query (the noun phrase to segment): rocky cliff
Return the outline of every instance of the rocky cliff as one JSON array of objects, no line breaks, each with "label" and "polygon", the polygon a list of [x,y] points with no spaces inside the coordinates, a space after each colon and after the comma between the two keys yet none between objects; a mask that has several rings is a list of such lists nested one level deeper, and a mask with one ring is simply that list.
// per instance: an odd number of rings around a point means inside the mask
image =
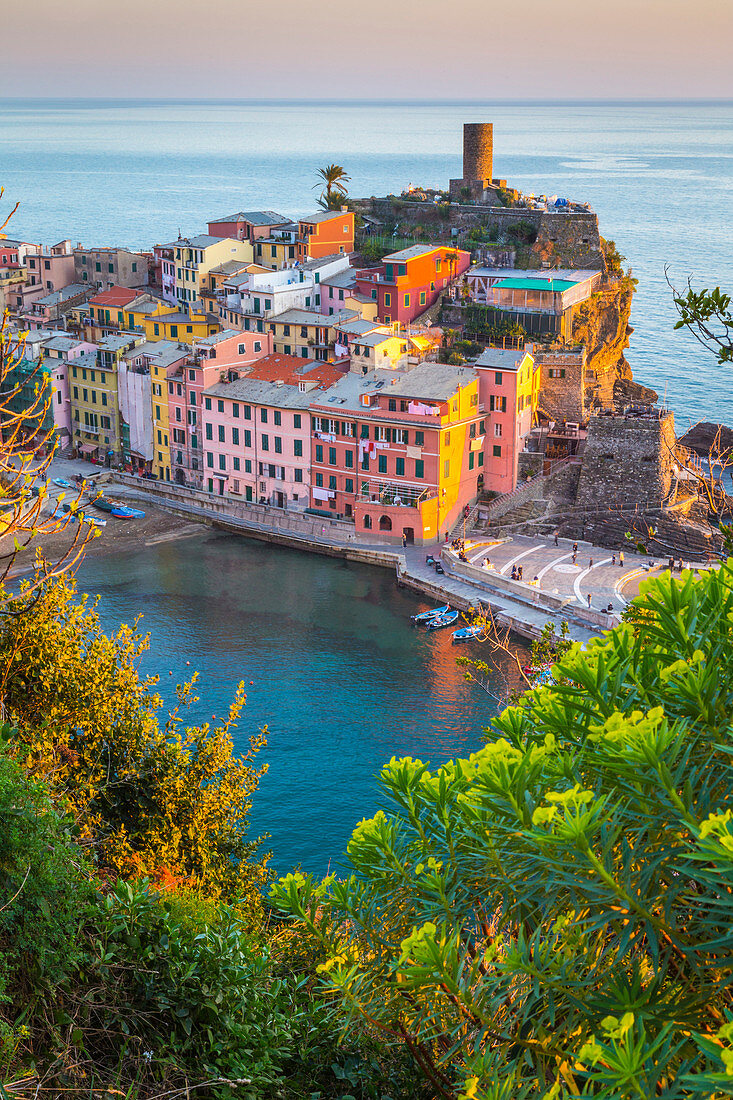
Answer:
[{"label": "rocky cliff", "polygon": [[628,278],[622,277],[608,283],[578,309],[573,325],[573,342],[585,345],[587,350],[586,371],[586,409],[591,412],[622,407],[630,403],[654,403],[658,395],[652,390],[634,381],[631,369],[625,357],[633,329],[629,322],[634,287]]}]

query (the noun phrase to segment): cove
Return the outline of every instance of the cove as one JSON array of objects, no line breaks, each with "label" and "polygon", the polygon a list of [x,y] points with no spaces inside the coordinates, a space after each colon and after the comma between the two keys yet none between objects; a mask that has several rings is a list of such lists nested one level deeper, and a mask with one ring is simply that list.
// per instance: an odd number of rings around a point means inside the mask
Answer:
[{"label": "cove", "polygon": [[269,743],[257,759],[270,765],[254,797],[250,835],[269,834],[273,868],[282,873],[297,865],[319,874],[341,867],[346,844],[355,824],[379,808],[378,771],[393,756],[413,755],[435,766],[480,748],[482,731],[497,708],[488,694],[466,681],[454,658],[465,652],[481,658],[481,647],[461,648],[451,642],[450,630],[429,632],[413,627],[408,616],[429,605],[396,586],[392,571],[348,563],[215,532],[122,554],[84,559],[77,573],[79,591],[99,596],[99,614],[107,632],[142,615],[140,630],[150,634],[150,649],[143,660],[142,671],[160,676],[159,689],[167,705],[174,705],[174,686],[199,671],[198,702],[189,710],[191,725],[225,715],[239,680],[244,680],[249,698],[234,736],[237,751],[246,751],[250,735],[267,725]]}]

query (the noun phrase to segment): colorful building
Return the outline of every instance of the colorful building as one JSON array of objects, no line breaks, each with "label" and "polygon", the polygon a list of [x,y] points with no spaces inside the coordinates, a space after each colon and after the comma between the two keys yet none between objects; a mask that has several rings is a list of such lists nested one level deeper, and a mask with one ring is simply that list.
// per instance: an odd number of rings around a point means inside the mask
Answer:
[{"label": "colorful building", "polygon": [[523,348],[516,350],[508,349],[486,348],[474,365],[479,377],[480,402],[486,413],[488,428],[486,444],[488,463],[485,475],[484,489],[500,493],[508,492],[516,488],[519,452],[523,450],[536,416],[541,372],[530,353]]},{"label": "colorful building", "polygon": [[200,301],[201,291],[206,289],[206,277],[212,269],[230,261],[252,262],[254,258],[251,242],[203,234],[188,239],[183,237],[167,246],[173,250],[175,266],[175,300],[179,309],[184,309],[192,304]]},{"label": "colorful building", "polygon": [[147,254],[132,252],[124,248],[106,247],[85,249],[78,245],[73,251],[76,281],[104,289],[114,286],[141,287],[148,284],[148,274],[149,258]]},{"label": "colorful building", "polygon": [[362,293],[369,295],[377,302],[377,315],[385,324],[396,321],[408,325],[433,305],[450,283],[465,272],[470,267],[470,253],[449,246],[427,245],[415,245],[386,256],[379,269],[365,269],[360,272],[357,284]]},{"label": "colorful building", "polygon": [[119,403],[118,376],[119,363],[123,354],[142,341],[141,337],[128,334],[106,336],[100,340],[95,353],[84,353],[70,363],[70,400],[74,446],[79,454],[89,459],[110,465],[113,460],[121,462],[123,454],[123,437]]},{"label": "colorful building", "polygon": [[285,508],[306,509],[309,503],[310,442],[311,438],[309,406],[313,396],[326,389],[341,375],[333,366],[286,355],[273,354],[267,356],[236,381],[215,384],[204,392],[205,447],[206,451],[205,489],[214,494],[239,496],[246,500]]},{"label": "colorful building", "polygon": [[338,253],[351,253],[354,249],[354,214],[344,208],[340,211],[324,211],[298,219],[297,260],[302,263],[310,259],[315,259]]},{"label": "colorful building", "polygon": [[69,382],[70,364],[86,353],[95,351],[94,347],[74,337],[41,332],[39,341],[27,339],[22,342],[22,358],[13,362],[4,379],[5,405],[16,416],[28,415],[27,428],[33,428],[39,442],[45,440],[46,450],[55,445],[63,449],[71,443],[72,425],[69,395]]},{"label": "colorful building", "polygon": [[248,212],[239,212],[208,222],[208,232],[210,236],[242,240],[248,240],[253,244],[259,239],[269,237],[274,228],[290,224],[290,219],[273,211],[252,211]]},{"label": "colorful building", "polygon": [[469,301],[485,307],[495,315],[498,323],[509,321],[520,324],[528,335],[549,335],[568,338],[572,335],[573,319],[578,307],[589,298],[601,283],[604,274],[597,270],[517,270],[504,268],[474,267],[467,272],[463,281]]},{"label": "colorful building", "polygon": [[173,480],[178,484],[200,489],[204,487],[204,462],[203,391],[209,387],[219,383],[235,381],[252,366],[272,351],[272,335],[268,333],[262,335],[226,330],[197,341],[183,363],[168,372],[168,398],[171,464]]},{"label": "colorful building", "polygon": [[387,542],[433,542],[456,522],[464,506],[474,501],[483,487],[486,418],[479,404],[479,374],[469,367],[424,363],[405,372],[374,371],[367,375],[350,373],[331,386],[324,398],[311,401],[313,433],[311,475],[311,505],[338,517],[354,517],[357,536]]},{"label": "colorful building", "polygon": [[304,359],[311,358],[323,361],[334,358],[336,335],[335,325],[340,321],[354,320],[359,316],[353,311],[346,310],[329,318],[318,312],[295,309],[291,309],[270,319],[269,326],[274,338],[274,350],[282,354],[298,356]]}]

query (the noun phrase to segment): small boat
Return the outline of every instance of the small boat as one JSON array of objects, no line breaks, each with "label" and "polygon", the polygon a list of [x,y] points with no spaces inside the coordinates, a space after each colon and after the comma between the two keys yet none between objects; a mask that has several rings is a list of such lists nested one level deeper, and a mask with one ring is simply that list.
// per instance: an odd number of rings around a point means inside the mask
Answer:
[{"label": "small boat", "polygon": [[74,488],[72,482],[65,478],[60,477],[53,479],[53,483],[58,486],[64,488]]},{"label": "small boat", "polygon": [[146,512],[126,505],[121,501],[110,498],[103,495],[99,495],[91,500],[91,504],[99,510],[110,513],[118,518],[144,518]]},{"label": "small boat", "polygon": [[453,632],[452,637],[453,641],[464,641],[479,636],[482,632],[484,628],[479,625],[473,625],[461,628]]},{"label": "small boat", "polygon": [[424,622],[433,618],[444,614],[450,611],[450,605],[445,605],[428,611],[425,611],[411,616],[412,622]]},{"label": "small boat", "polygon": [[451,625],[458,619],[459,613],[456,609],[429,620],[426,625],[428,630],[434,630]]}]

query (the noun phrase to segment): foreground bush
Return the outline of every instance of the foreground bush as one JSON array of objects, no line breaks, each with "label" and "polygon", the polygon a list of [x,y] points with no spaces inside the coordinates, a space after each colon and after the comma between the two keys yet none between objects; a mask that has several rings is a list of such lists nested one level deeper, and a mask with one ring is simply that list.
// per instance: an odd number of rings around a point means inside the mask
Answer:
[{"label": "foreground bush", "polygon": [[559,663],[565,682],[532,692],[494,721],[484,750],[432,772],[418,760],[393,760],[381,776],[388,809],[359,824],[347,849],[354,872],[345,882],[290,874],[272,889],[276,904],[297,918],[322,947],[322,985],[340,1000],[345,1021],[368,1020],[410,1051],[436,1096],[514,1100],[523,1097],[724,1097],[733,1094],[733,737],[733,560],[714,574],[648,581],[628,621],[583,652],[576,645]]}]

